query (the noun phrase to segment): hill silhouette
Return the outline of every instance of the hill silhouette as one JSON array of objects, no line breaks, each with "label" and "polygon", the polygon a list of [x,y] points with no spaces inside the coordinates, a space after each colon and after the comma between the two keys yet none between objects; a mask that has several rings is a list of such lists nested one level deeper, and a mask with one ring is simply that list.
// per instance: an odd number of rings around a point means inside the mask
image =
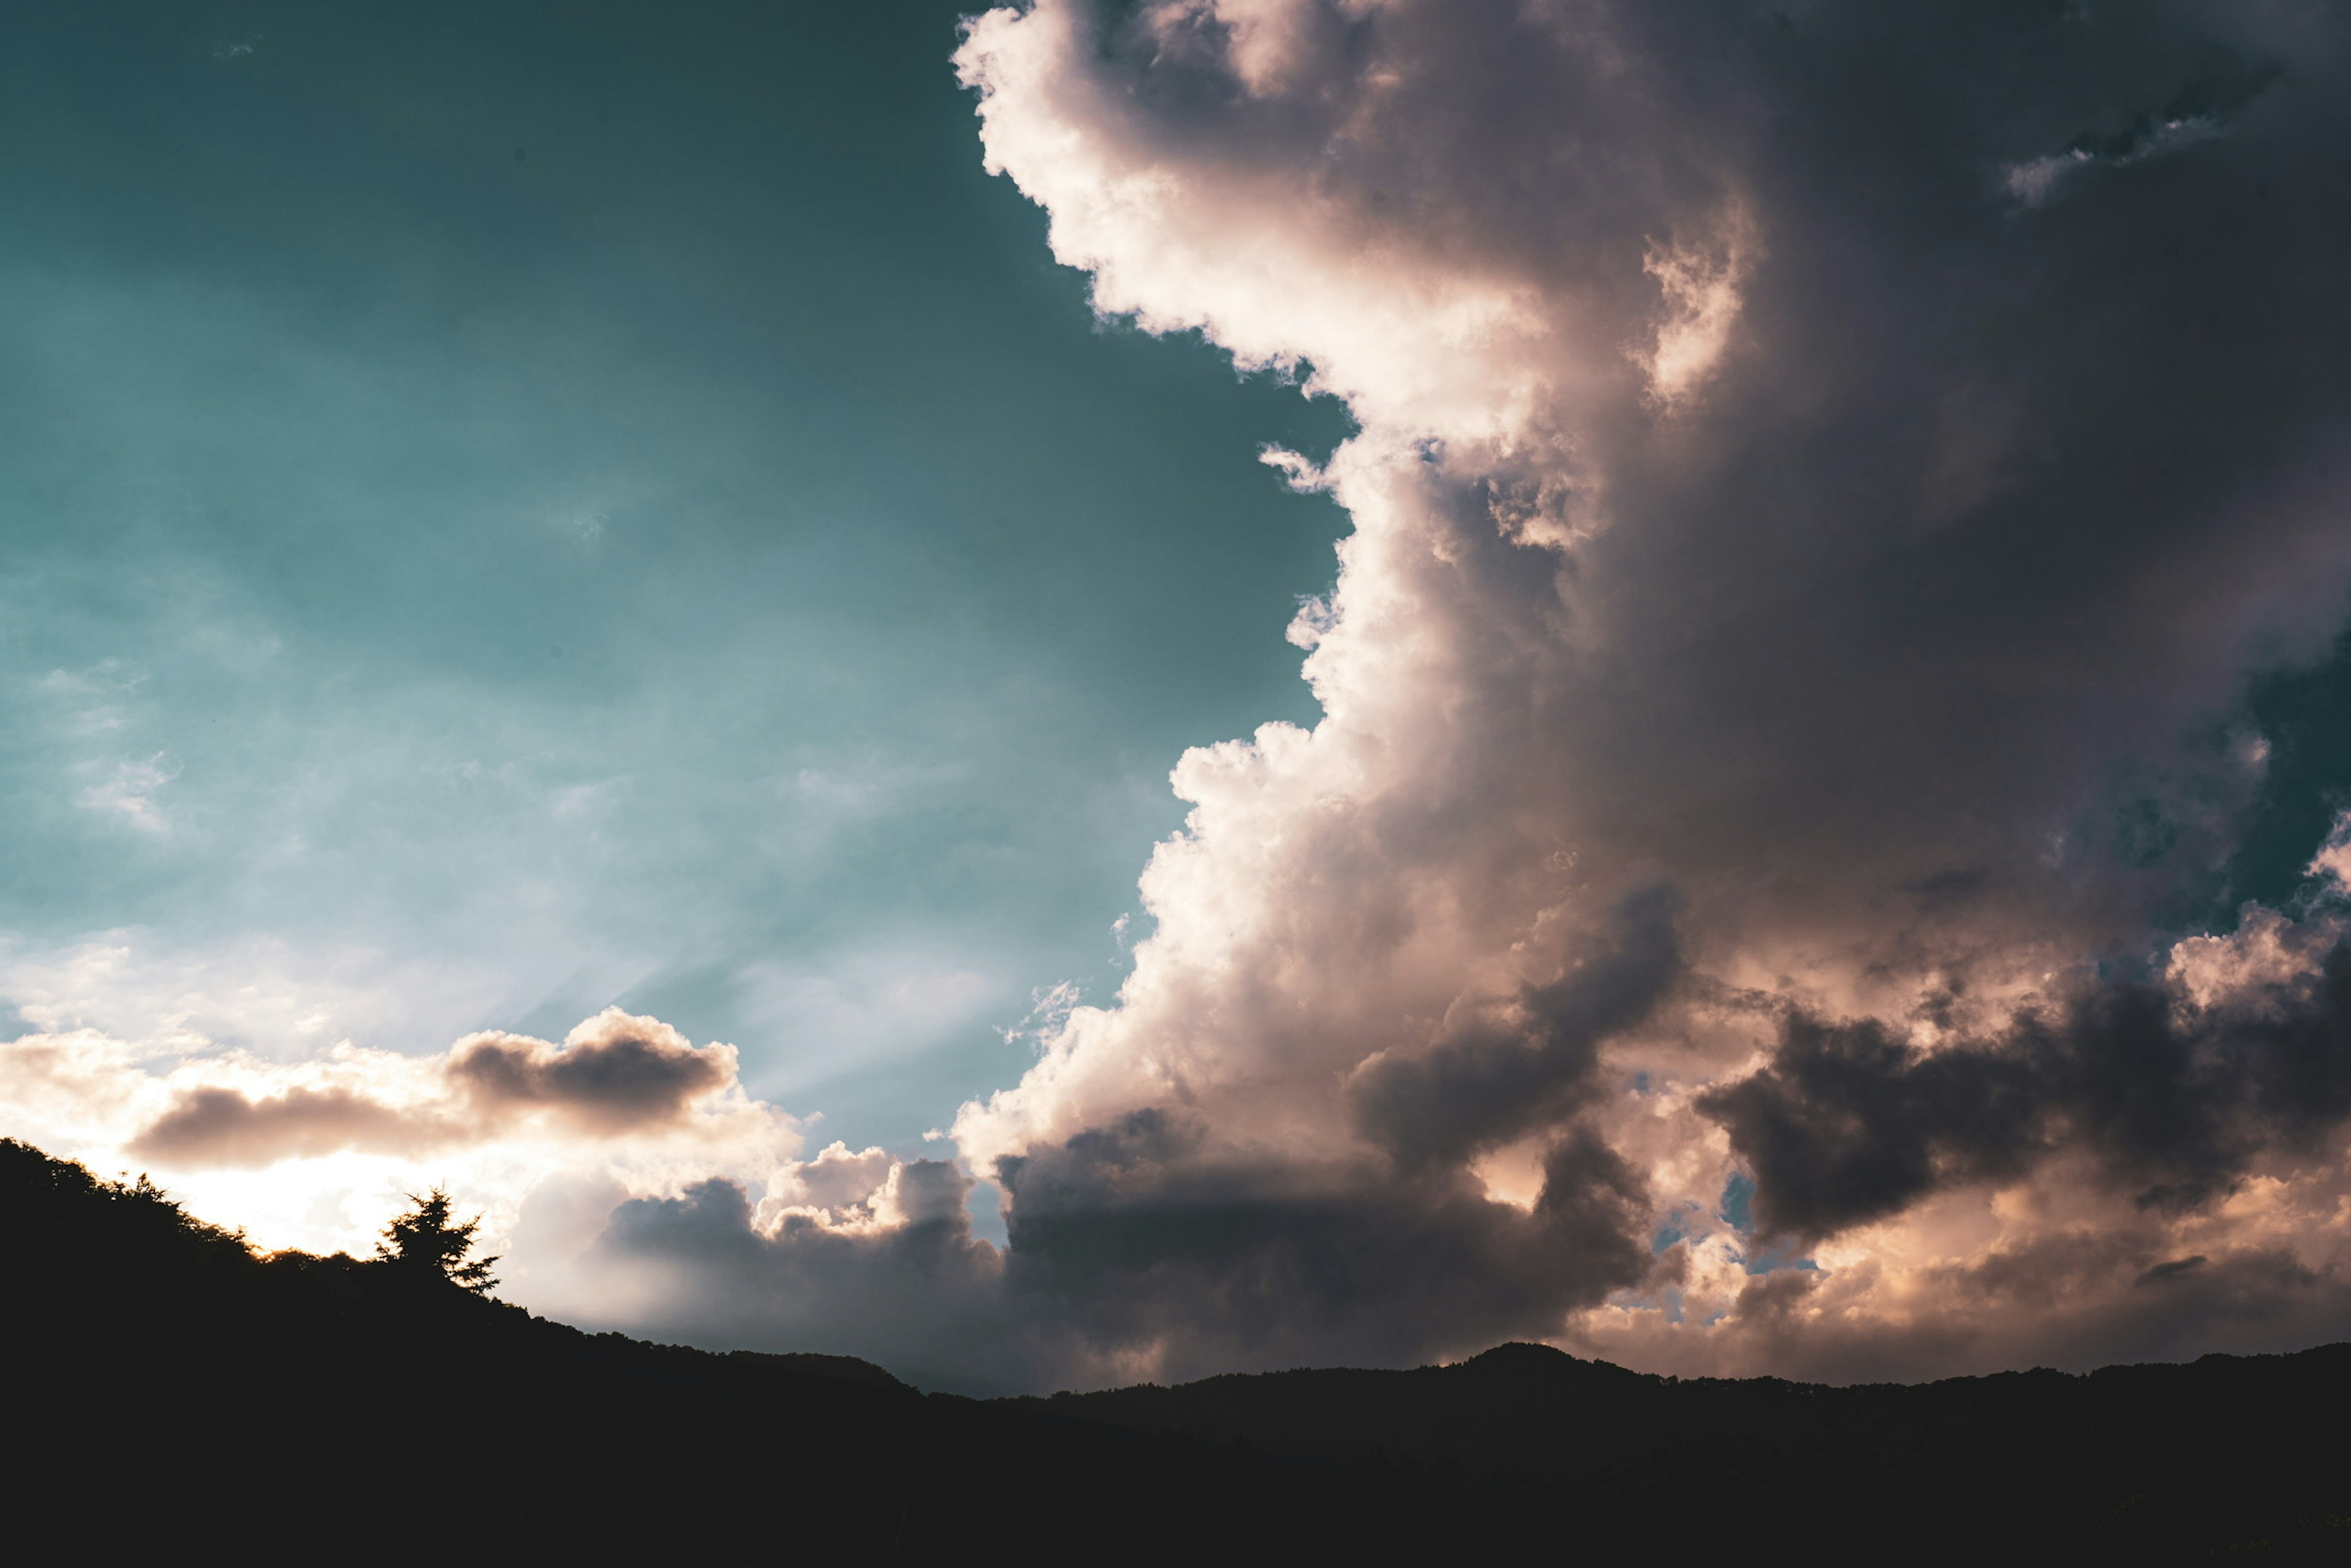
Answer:
[{"label": "hill silhouette", "polygon": [[1556,1560],[1635,1550],[1665,1558],[1792,1548],[1920,1561],[2087,1554],[2158,1561],[2339,1555],[2351,1532],[2342,1413],[2351,1386],[2351,1345],[2277,1356],[1843,1388],[1760,1379],[1671,1381],[1519,1343],[1445,1368],[1295,1371],[1083,1395],[983,1401],[921,1392],[852,1357],[702,1353],[553,1323],[399,1260],[256,1253],[238,1237],[193,1218],[147,1182],[110,1183],[21,1144],[0,1140],[0,1330],[8,1347],[13,1492],[19,1511],[47,1510],[97,1551],[228,1543],[256,1551],[368,1556],[567,1552],[786,1557],[823,1550],[912,1562],[976,1550],[1056,1563],[1390,1560],[1509,1549]]}]

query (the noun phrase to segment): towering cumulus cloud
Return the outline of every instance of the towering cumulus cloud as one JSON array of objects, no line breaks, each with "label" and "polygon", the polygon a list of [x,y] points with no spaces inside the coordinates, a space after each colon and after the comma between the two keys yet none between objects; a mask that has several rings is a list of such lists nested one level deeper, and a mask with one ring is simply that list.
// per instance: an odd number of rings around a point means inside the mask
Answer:
[{"label": "towering cumulus cloud", "polygon": [[1511,1334],[1543,1335],[1660,1367],[1893,1373],[2290,1341],[2351,1326],[2343,1261],[2351,967],[2323,867],[2304,904],[2189,938],[2179,912],[2212,896],[2264,749],[2229,724],[2252,669],[2314,655],[2343,613],[2351,319],[2339,297],[2351,130],[2344,15],[2307,5],[1605,4],[1592,0],[1041,0],[975,21],[957,63],[979,95],[987,160],[1050,213],[1055,256],[1092,274],[1101,312],[1210,340],[1348,402],[1362,428],[1325,465],[1270,452],[1293,484],[1329,490],[1354,518],[1335,591],[1292,627],[1326,717],[1188,754],[1174,777],[1193,814],[1143,879],[1155,928],[1113,1007],[1076,1009],[1025,1080],[960,1116],[960,1151],[1010,1197],[1006,1284],[1113,1372],[1439,1354]]}]

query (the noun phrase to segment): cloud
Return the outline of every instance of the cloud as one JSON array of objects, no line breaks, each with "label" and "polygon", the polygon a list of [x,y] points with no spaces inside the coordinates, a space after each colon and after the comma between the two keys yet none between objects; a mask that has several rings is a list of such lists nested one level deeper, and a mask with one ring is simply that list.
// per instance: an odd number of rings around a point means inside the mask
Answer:
[{"label": "cloud", "polygon": [[796,1166],[792,1176],[797,1188],[789,1196],[816,1212],[840,1213],[863,1204],[887,1183],[893,1160],[879,1146],[852,1153],[842,1142],[837,1141],[821,1150],[816,1159]]},{"label": "cloud", "polygon": [[[560,1044],[508,1034],[471,1035],[443,1052],[411,1055],[339,1041],[285,1061],[217,1043],[181,1025],[145,1038],[120,1038],[93,1029],[36,1032],[0,1044],[0,1119],[8,1134],[110,1171],[148,1168],[195,1209],[245,1227],[260,1246],[364,1250],[407,1190],[444,1184],[486,1221],[486,1235],[503,1244],[536,1202],[540,1218],[507,1277],[519,1291],[556,1300],[576,1256],[591,1244],[611,1207],[632,1196],[666,1194],[716,1175],[772,1191],[778,1203],[803,1200],[800,1121],[744,1091],[732,1046],[692,1043],[664,1023],[611,1009],[584,1021]],[[889,1160],[864,1158],[850,1175],[821,1155],[810,1175],[833,1203],[854,1206],[889,1181]],[[587,1207],[559,1224],[547,1218],[568,1205]]]},{"label": "cloud", "polygon": [[[965,1108],[955,1134],[1009,1197],[1008,1282],[1047,1291],[1144,1364],[1256,1365],[1299,1354],[1425,1355],[1529,1312],[1541,1333],[1659,1366],[1948,1368],[1973,1358],[2224,1340],[2265,1290],[2305,1330],[2334,1308],[2341,1126],[2335,917],[2260,910],[2211,936],[2173,924],[2225,866],[2258,772],[2216,744],[2256,666],[2319,651],[2351,586],[2337,538],[2351,404],[2325,366],[2350,333],[2320,288],[2346,223],[2312,193],[2345,172],[2344,26],[2318,14],[2189,4],[2155,11],[1482,4],[1045,0],[975,20],[958,62],[979,101],[986,160],[1049,212],[1056,256],[1092,274],[1097,309],[1155,331],[1190,329],[1348,402],[1363,428],[1324,464],[1273,460],[1350,510],[1337,585],[1293,629],[1324,717],[1186,754],[1173,776],[1192,813],[1142,879],[1153,930],[1113,1005],[1074,1008],[1020,1083]],[[1405,1303],[1375,1331],[1347,1281],[1354,1266]],[[1597,1229],[1544,1230],[1580,1183]],[[2084,1235],[2120,1237],[2095,1267],[2056,1268]]]},{"label": "cloud", "polygon": [[547,1107],[598,1130],[617,1131],[680,1119],[691,1101],[736,1082],[737,1054],[731,1046],[715,1045],[698,1051],[670,1026],[611,1008],[573,1030],[559,1048],[532,1038],[494,1032],[467,1037],[452,1049],[447,1072],[477,1105],[491,1114]]},{"label": "cloud", "polygon": [[296,1084],[259,1095],[236,1087],[204,1084],[182,1090],[161,1115],[122,1146],[129,1155],[183,1168],[225,1166],[255,1166],[349,1150],[413,1155],[491,1140],[533,1119],[549,1120],[593,1134],[610,1135],[683,1122],[693,1101],[737,1086],[737,1064],[735,1048],[718,1043],[698,1051],[666,1024],[609,1009],[573,1030],[561,1047],[533,1038],[495,1032],[467,1036],[442,1058],[421,1060],[348,1051],[325,1065],[325,1085]]},{"label": "cloud", "polygon": [[118,763],[106,779],[84,788],[78,800],[88,810],[118,816],[143,832],[159,835],[169,831],[170,823],[156,800],[164,787],[177,778],[179,770],[159,753],[143,760]]},{"label": "cloud", "polygon": [[1647,1205],[1640,1177],[1588,1132],[1568,1133],[1546,1152],[1542,1192],[1530,1210],[1494,1202],[1457,1170],[1421,1174],[1220,1155],[1207,1128],[1156,1107],[998,1164],[1011,1205],[1008,1284],[1016,1307],[1066,1324],[1096,1376],[1183,1376],[1236,1365],[1282,1365],[1308,1360],[1390,1364],[1441,1348],[1458,1353],[1546,1326],[1646,1275],[1652,1260],[1632,1237]]},{"label": "cloud", "polygon": [[629,1320],[672,1337],[755,1349],[828,1351],[875,1357],[930,1382],[1020,1385],[1061,1368],[1030,1348],[1043,1337],[1003,1310],[1000,1256],[988,1243],[973,1238],[964,1204],[971,1181],[947,1161],[892,1162],[883,1184],[866,1197],[880,1223],[840,1224],[797,1207],[767,1216],[743,1186],[722,1178],[700,1182],[672,1197],[633,1198],[615,1207],[594,1244],[574,1265],[583,1299],[611,1302],[614,1292],[659,1281]]},{"label": "cloud", "polygon": [[124,1147],[131,1156],[183,1167],[230,1165],[266,1166],[283,1159],[319,1155],[351,1149],[404,1153],[428,1150],[464,1136],[464,1125],[399,1110],[349,1090],[293,1089],[256,1100],[231,1088],[192,1088]]},{"label": "cloud", "polygon": [[444,1185],[482,1224],[511,1298],[578,1322],[778,1348],[819,1343],[903,1361],[921,1351],[946,1375],[974,1376],[973,1354],[1049,1379],[1067,1364],[1007,1312],[997,1249],[973,1236],[965,1207],[975,1183],[956,1165],[833,1144],[803,1160],[800,1121],[744,1091],[733,1046],[693,1043],[662,1021],[611,1008],[583,1021],[559,1043],[497,1031],[466,1036],[443,1052],[411,1056],[340,1042],[293,1061],[274,1061],[184,1032],[131,1041],[89,1030],[31,1034],[0,1045],[0,1118],[7,1133],[112,1171],[131,1162],[151,1169],[195,1210],[244,1225],[257,1246],[366,1251],[408,1191]]},{"label": "cloud", "polygon": [[2223,52],[2206,57],[2204,72],[2189,78],[2162,109],[2142,110],[2120,125],[2085,133],[2060,151],[2012,163],[2003,171],[2001,183],[2006,192],[2026,206],[2040,206],[2055,198],[2076,176],[2158,158],[2226,133],[2229,119],[2273,80],[2276,71],[2262,69],[2241,57]]},{"label": "cloud", "polygon": [[1508,1004],[1479,1008],[1459,1003],[1430,1044],[1409,1055],[1383,1051],[1367,1059],[1350,1074],[1349,1086],[1357,1116],[1366,1134],[1407,1166],[1461,1162],[1535,1130],[1565,1122],[1592,1093],[1600,1043],[1645,1019],[1679,973],[1680,955],[1672,918],[1677,901],[1664,889],[1650,889],[1628,898],[1617,913],[1623,933],[1615,943],[1583,954],[1568,974],[1548,985],[1528,987]]},{"label": "cloud", "polygon": [[[2151,980],[2092,982],[2015,1019],[1991,1039],[1947,1038],[1923,1050],[1873,1019],[1831,1023],[1792,1011],[1765,1070],[1699,1097],[1698,1107],[1727,1128],[1733,1149],[1759,1181],[1756,1213],[1763,1229],[1813,1240],[1861,1221],[1896,1213],[1938,1186],[2017,1177],[2041,1155],[2058,1148],[2086,1152],[2102,1177],[2141,1208],[2197,1210],[2227,1195],[2255,1159],[2268,1150],[2331,1156],[2324,1138],[2351,1113],[2351,946],[2330,920],[2316,937],[2296,931],[2294,968],[2198,998],[2188,977],[2211,956],[2176,949],[2169,986]],[[2276,946],[2273,924],[2255,921],[2231,946]]]}]

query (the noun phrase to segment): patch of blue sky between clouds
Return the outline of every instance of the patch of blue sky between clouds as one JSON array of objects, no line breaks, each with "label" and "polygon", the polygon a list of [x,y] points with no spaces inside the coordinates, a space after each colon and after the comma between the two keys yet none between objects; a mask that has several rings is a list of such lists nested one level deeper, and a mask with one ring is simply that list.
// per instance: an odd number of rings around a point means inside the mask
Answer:
[{"label": "patch of blue sky between clouds", "polygon": [[1802,1249],[1785,1240],[1767,1239],[1758,1247],[1751,1206],[1757,1188],[1754,1180],[1745,1173],[1734,1172],[1728,1177],[1719,1200],[1716,1218],[1731,1228],[1746,1244],[1739,1259],[1749,1275],[1765,1274],[1785,1269],[1818,1271],[1817,1262],[1798,1255]]}]

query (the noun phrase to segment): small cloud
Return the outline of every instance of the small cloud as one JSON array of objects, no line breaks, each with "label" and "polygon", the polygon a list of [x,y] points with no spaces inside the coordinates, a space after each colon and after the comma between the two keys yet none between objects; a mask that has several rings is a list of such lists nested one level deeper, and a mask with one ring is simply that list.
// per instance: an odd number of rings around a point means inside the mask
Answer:
[{"label": "small cloud", "polygon": [[2199,1254],[2171,1260],[2153,1266],[2138,1276],[2135,1283],[2141,1287],[2162,1284],[2196,1271],[2210,1261],[2206,1255]]},{"label": "small cloud", "polygon": [[563,788],[555,792],[551,812],[557,819],[569,821],[598,821],[608,816],[617,802],[622,779],[613,779]]},{"label": "small cloud", "polygon": [[2001,189],[2024,207],[2039,207],[2050,202],[2076,174],[2100,167],[2120,167],[2141,162],[2222,135],[2225,128],[2218,116],[2199,114],[2157,120],[2122,138],[2099,145],[2082,141],[2056,152],[2009,165],[2002,172]]},{"label": "small cloud", "polygon": [[161,835],[170,828],[155,800],[162,788],[178,777],[179,766],[166,763],[161,752],[144,760],[120,764],[107,779],[84,789],[78,800],[85,809],[119,815],[141,831]]},{"label": "small cloud", "polygon": [[2064,175],[2091,162],[2091,154],[2077,148],[2011,164],[2003,172],[2002,189],[2025,206],[2040,206],[2052,196]]},{"label": "small cloud", "polygon": [[1327,469],[1297,452],[1276,444],[1269,444],[1259,449],[1259,461],[1281,472],[1289,488],[1298,494],[1327,494],[1334,487],[1335,481]]},{"label": "small cloud", "polygon": [[998,1030],[1007,1044],[1028,1039],[1040,1052],[1066,1025],[1071,1014],[1083,1003],[1083,991],[1076,982],[1063,981],[1049,988],[1038,988],[1032,991],[1032,1007],[1018,1024]]},{"label": "small cloud", "polygon": [[559,1048],[539,1040],[494,1031],[469,1036],[452,1049],[447,1071],[485,1109],[552,1107],[599,1131],[614,1132],[683,1119],[690,1103],[737,1081],[738,1062],[733,1047],[715,1042],[697,1051],[680,1032],[658,1020],[610,1008],[574,1029]]}]

